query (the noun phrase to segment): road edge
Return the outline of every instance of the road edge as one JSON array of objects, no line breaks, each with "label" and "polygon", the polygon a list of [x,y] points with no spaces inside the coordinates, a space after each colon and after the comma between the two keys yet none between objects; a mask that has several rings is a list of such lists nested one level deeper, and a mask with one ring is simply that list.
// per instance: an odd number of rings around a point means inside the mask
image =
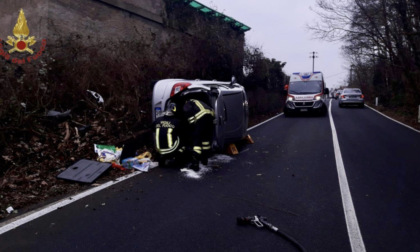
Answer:
[{"label": "road edge", "polygon": [[93,188],[58,201],[42,208],[17,217],[4,222],[5,223],[0,223],[0,235],[38,218],[61,208],[83,198],[114,185],[133,177],[143,172],[137,171],[133,172],[133,173],[126,175]]},{"label": "road edge", "polygon": [[397,120],[392,118],[381,112],[371,107],[366,104],[365,105],[365,106],[381,115],[393,121],[410,129],[418,133],[420,133],[420,130],[418,130]]}]

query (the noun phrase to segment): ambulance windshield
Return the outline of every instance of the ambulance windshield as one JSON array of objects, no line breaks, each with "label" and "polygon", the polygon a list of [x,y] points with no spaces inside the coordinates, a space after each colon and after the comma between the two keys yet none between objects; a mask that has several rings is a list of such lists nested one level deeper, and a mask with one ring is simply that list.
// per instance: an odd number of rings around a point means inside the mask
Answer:
[{"label": "ambulance windshield", "polygon": [[322,81],[295,81],[297,82],[292,82],[289,84],[289,88],[288,90],[289,94],[298,94],[296,95],[303,94],[314,94],[321,93],[322,91]]}]

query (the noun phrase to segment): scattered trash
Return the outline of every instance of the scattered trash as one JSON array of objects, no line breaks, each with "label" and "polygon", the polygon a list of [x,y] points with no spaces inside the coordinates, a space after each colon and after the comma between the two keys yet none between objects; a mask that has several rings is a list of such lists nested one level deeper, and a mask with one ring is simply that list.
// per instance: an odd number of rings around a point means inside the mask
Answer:
[{"label": "scattered trash", "polygon": [[119,148],[115,146],[109,145],[104,145],[94,144],[94,150],[98,155],[97,161],[102,162],[114,162],[118,164],[120,163],[120,159],[123,148]]},{"label": "scattered trash", "polygon": [[6,210],[9,214],[14,211],[13,207],[11,206],[9,206]]},{"label": "scattered trash", "polygon": [[122,161],[122,166],[127,169],[133,169],[133,168],[141,171],[146,172],[151,168],[158,166],[158,162],[152,162],[151,159],[152,156],[150,152],[145,152],[135,157],[133,157],[127,158]]},{"label": "scattered trash", "polygon": [[48,112],[46,115],[47,118],[55,122],[56,123],[60,123],[65,121],[71,118],[71,111],[70,109],[64,112],[60,112],[53,110],[48,111]]},{"label": "scattered trash", "polygon": [[122,161],[122,166],[127,169],[131,169],[134,168],[140,170],[148,170],[148,168],[145,164],[149,160],[143,159],[139,160],[138,158],[134,157],[129,157],[131,158],[127,158]]},{"label": "scattered trash", "polygon": [[145,152],[139,155],[135,157],[137,158],[140,159],[148,158],[149,160],[150,158],[151,160],[152,156],[150,152]]},{"label": "scattered trash", "polygon": [[89,90],[86,91],[91,94],[94,98],[98,104],[98,105],[102,105],[104,103],[104,99],[103,98],[99,93]]},{"label": "scattered trash", "polygon": [[71,110],[68,110],[64,112],[60,112],[52,110],[48,111],[48,112],[46,116],[49,117],[59,118],[68,117],[70,116]]},{"label": "scattered trash", "polygon": [[111,166],[116,169],[118,169],[124,171],[127,169],[122,166],[114,162],[112,162]]},{"label": "scattered trash", "polygon": [[64,171],[57,176],[58,178],[75,181],[87,183],[91,183],[111,167],[111,163],[106,163],[89,160],[83,159],[77,162],[69,167]]}]

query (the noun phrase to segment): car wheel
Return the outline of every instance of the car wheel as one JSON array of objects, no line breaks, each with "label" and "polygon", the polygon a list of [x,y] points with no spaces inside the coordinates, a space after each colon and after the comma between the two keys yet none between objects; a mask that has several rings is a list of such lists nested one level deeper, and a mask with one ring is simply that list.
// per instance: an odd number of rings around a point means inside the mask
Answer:
[{"label": "car wheel", "polygon": [[360,108],[364,108],[364,103],[362,103],[361,105],[360,103]]},{"label": "car wheel", "polygon": [[342,108],[343,108],[343,106],[340,102],[339,104],[339,107]]}]

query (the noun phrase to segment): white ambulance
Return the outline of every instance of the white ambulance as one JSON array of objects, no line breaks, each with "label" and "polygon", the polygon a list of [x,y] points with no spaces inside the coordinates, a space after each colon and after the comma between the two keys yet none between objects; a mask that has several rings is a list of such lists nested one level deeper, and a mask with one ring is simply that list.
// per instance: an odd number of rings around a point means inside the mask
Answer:
[{"label": "white ambulance", "polygon": [[291,75],[287,90],[287,97],[284,109],[285,116],[288,116],[300,113],[307,113],[312,112],[316,113],[320,115],[326,115],[327,111],[326,100],[325,94],[327,93],[323,76],[322,72],[296,72]]}]

